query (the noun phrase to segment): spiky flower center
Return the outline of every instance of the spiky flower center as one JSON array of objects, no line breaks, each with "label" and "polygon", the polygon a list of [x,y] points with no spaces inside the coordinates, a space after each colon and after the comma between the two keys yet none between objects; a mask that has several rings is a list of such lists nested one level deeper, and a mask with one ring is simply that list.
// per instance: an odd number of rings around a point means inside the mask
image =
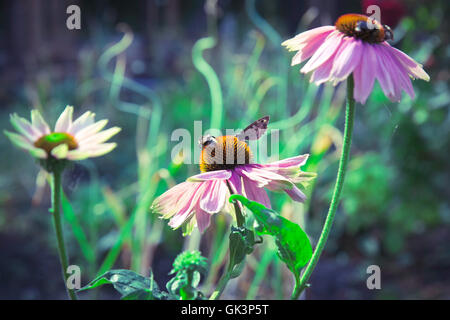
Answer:
[{"label": "spiky flower center", "polygon": [[201,172],[215,171],[218,170],[230,170],[240,165],[251,164],[252,156],[249,146],[244,141],[240,141],[236,136],[222,136],[215,138],[215,143],[210,143],[203,147],[200,160],[200,168]]},{"label": "spiky flower center", "polygon": [[77,149],[78,144],[73,136],[67,133],[61,132],[53,132],[38,139],[34,144],[35,147],[45,150],[49,155],[53,149],[58,146],[62,144],[66,144],[69,150]]}]

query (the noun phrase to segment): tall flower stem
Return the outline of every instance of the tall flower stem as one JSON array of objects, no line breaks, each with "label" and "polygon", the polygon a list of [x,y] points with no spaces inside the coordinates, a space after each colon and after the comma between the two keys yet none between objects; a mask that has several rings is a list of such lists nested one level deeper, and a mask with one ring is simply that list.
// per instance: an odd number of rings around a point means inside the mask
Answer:
[{"label": "tall flower stem", "polygon": [[307,287],[307,283],[318,262],[327,240],[334,220],[344,182],[346,172],[349,158],[353,129],[355,109],[355,101],[353,96],[354,86],[354,80],[352,75],[347,80],[347,100],[345,121],[344,138],[341,157],[340,158],[338,171],[334,190],[328,212],[320,237],[311,259],[308,264],[300,280],[296,279],[296,283],[292,295],[291,299],[298,299],[303,290]]},{"label": "tall flower stem", "polygon": [[[225,288],[231,278],[231,274],[233,270],[232,271],[233,268],[231,260],[230,260],[226,271],[223,275],[218,284],[215,290],[210,297],[209,300],[215,300],[219,299]],[[244,227],[245,223],[245,218],[243,215],[237,202],[233,202],[234,207],[235,209],[237,226],[240,227]],[[230,192],[230,196],[234,194],[232,189],[229,183],[227,181],[227,185]]]},{"label": "tall flower stem", "polygon": [[61,180],[62,170],[58,168],[54,170],[52,176],[53,180],[52,187],[52,207],[51,211],[53,216],[53,220],[55,229],[58,247],[59,256],[62,269],[64,284],[68,293],[69,298],[72,300],[77,300],[77,297],[73,289],[67,289],[67,281],[68,277],[67,275],[68,261],[65,248],[64,237],[62,228],[60,212],[61,202]]}]

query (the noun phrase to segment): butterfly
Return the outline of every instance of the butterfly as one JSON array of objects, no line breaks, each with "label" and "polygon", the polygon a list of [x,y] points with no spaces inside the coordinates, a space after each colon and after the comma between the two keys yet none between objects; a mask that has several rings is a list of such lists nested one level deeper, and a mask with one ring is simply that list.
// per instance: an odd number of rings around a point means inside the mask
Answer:
[{"label": "butterfly", "polygon": [[202,136],[199,141],[199,144],[202,149],[200,160],[200,168],[201,172],[232,169],[238,165],[251,163],[252,155],[249,147],[246,141],[257,140],[267,131],[267,127],[270,119],[268,115],[253,122],[242,131],[235,135],[231,135],[216,137],[209,135]]}]

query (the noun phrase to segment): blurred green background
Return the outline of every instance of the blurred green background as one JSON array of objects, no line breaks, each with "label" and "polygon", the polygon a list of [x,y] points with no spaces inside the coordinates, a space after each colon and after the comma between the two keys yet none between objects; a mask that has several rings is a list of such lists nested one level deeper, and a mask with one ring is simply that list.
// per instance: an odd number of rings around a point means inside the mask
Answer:
[{"label": "blurred green background", "polygon": [[[52,124],[67,104],[74,105],[76,116],[89,109],[124,130],[114,139],[119,147],[103,158],[79,162],[66,171],[63,180],[66,197],[63,202],[65,233],[71,263],[81,266],[83,284],[110,268],[129,268],[146,275],[152,269],[161,287],[166,283],[173,259],[181,250],[198,248],[209,260],[211,272],[203,282],[204,293],[210,292],[225,263],[229,218],[218,214],[204,235],[183,238],[180,230],[173,231],[148,209],[154,198],[175,184],[198,172],[198,167],[171,160],[171,150],[177,144],[169,139],[176,128],[192,130],[194,121],[203,121],[203,128],[242,128],[261,116],[271,115],[271,129],[280,129],[280,158],[306,153],[312,154],[304,170],[318,172],[318,178],[308,191],[309,199],[305,205],[293,204],[286,195],[270,194],[274,209],[303,226],[314,244],[320,233],[333,187],[342,140],[345,86],[315,86],[290,63],[291,55],[280,46],[282,41],[310,28],[333,24],[339,15],[351,12],[360,13],[370,4],[380,5],[383,22],[394,28],[395,40],[392,44],[423,64],[431,78],[431,82],[414,81],[416,97],[412,102],[405,94],[400,103],[390,103],[377,83],[366,105],[357,105],[352,156],[340,207],[327,247],[312,277],[306,299],[450,299],[450,165],[449,66],[448,17],[450,13],[447,1],[392,0],[366,1],[277,1],[263,0],[183,1],[179,0],[113,1],[62,0],[10,1],[0,2],[0,128],[10,130],[9,114],[15,112],[27,118],[31,108],[38,108]],[[49,190],[44,173],[30,156],[13,147],[2,133],[0,137],[1,163],[0,188],[0,299],[64,299],[65,295],[50,216]],[[292,276],[277,259],[274,244],[267,240],[250,256],[242,277],[231,281],[222,298],[286,299],[292,288]],[[372,263],[381,267],[381,290],[367,290],[366,269]],[[66,8],[75,3],[81,8],[81,30],[68,30]],[[83,299],[119,298],[112,290],[102,290],[81,295]]]}]

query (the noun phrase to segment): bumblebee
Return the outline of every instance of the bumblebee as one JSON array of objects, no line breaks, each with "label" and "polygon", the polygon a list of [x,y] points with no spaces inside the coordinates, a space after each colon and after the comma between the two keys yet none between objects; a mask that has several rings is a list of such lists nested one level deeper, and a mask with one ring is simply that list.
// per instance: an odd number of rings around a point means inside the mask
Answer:
[{"label": "bumblebee", "polygon": [[234,168],[239,165],[250,164],[253,157],[250,149],[246,141],[249,140],[257,140],[265,133],[270,117],[266,116],[251,124],[238,134],[234,135],[215,137],[210,135],[202,136],[198,143],[202,149],[200,159],[200,171],[205,172],[219,170],[229,170]]},{"label": "bumblebee", "polygon": [[369,43],[379,43],[383,42],[387,40],[393,40],[394,36],[392,31],[390,27],[382,24],[376,20],[360,14],[345,14],[338,18],[335,24],[336,28],[343,33],[348,36],[363,40]]}]

